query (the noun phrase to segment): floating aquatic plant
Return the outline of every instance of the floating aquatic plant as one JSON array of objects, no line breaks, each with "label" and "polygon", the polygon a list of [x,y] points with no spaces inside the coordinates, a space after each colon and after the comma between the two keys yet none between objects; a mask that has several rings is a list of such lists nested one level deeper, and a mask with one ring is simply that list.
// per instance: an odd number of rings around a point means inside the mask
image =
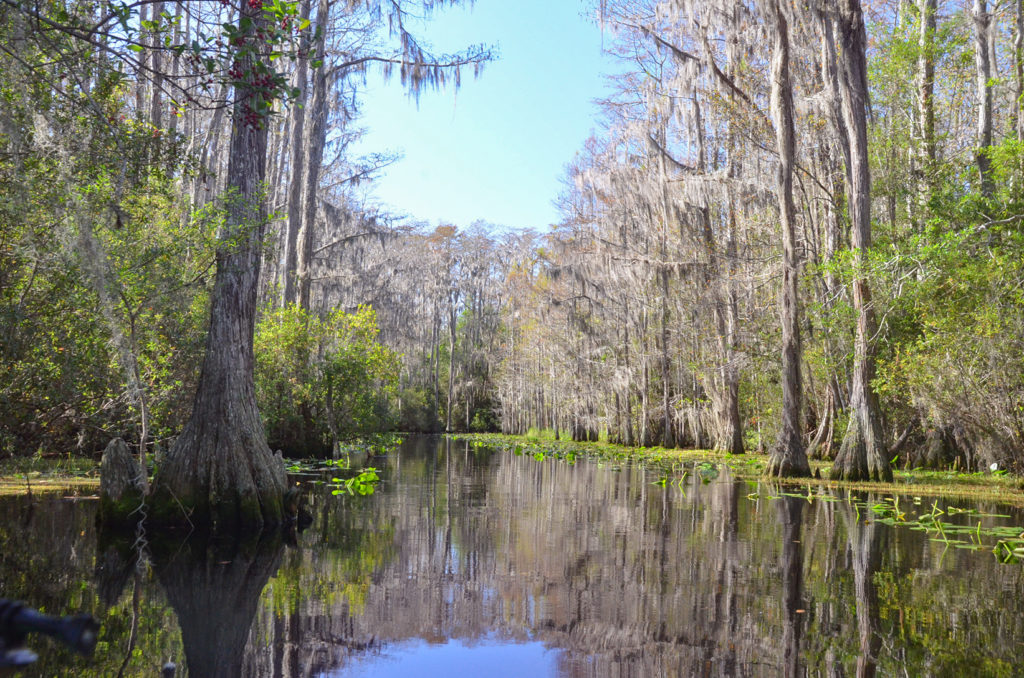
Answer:
[{"label": "floating aquatic plant", "polygon": [[357,475],[346,479],[336,478],[332,478],[332,483],[338,486],[332,490],[332,495],[338,495],[346,493],[353,495],[367,496],[374,493],[376,485],[380,480],[376,468],[370,467],[365,469]]}]

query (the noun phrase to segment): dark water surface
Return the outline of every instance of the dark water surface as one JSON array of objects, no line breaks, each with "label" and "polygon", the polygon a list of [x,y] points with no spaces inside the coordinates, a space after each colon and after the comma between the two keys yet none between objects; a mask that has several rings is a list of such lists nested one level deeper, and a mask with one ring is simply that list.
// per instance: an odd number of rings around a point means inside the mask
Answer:
[{"label": "dark water surface", "polygon": [[[95,501],[48,496],[0,498],[0,596],[22,599],[55,614],[90,611],[103,622],[101,642],[92,661],[73,658],[44,639],[31,639],[41,659],[25,676],[153,676],[168,658],[179,664],[178,676],[491,677],[790,676],[1024,676],[1024,565],[999,563],[988,545],[981,549],[955,548],[927,532],[888,526],[867,508],[884,500],[878,496],[791,498],[770,484],[734,481],[725,467],[660,487],[657,474],[635,468],[519,456],[436,437],[411,439],[400,452],[370,460],[383,479],[372,497],[332,496],[324,485],[313,488],[313,526],[295,537],[240,535],[241,544],[209,543],[196,537],[113,539],[94,530]],[[1021,512],[1003,507],[939,501],[947,519],[984,528],[1024,524]],[[906,496],[898,504],[911,517],[931,511],[933,500]],[[950,517],[949,508],[976,510]]]}]

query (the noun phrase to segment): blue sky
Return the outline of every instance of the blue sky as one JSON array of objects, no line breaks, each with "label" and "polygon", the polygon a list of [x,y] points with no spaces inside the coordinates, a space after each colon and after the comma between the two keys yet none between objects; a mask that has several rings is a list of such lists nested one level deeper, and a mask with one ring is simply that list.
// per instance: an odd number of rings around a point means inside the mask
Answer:
[{"label": "blue sky", "polygon": [[583,14],[589,3],[572,0],[478,0],[473,6],[440,11],[424,28],[423,34],[436,51],[454,51],[473,43],[497,45],[499,60],[488,64],[478,80],[466,75],[459,90],[423,91],[418,105],[403,92],[397,78],[384,84],[377,73],[370,73],[363,95],[361,124],[369,130],[354,153],[388,150],[403,152],[405,157],[376,182],[371,195],[391,211],[419,219],[465,226],[478,219],[509,228],[533,227],[542,230],[561,218],[552,203],[561,189],[565,166],[597,126],[594,99],[604,92],[604,74],[610,61],[601,54],[601,30]]}]

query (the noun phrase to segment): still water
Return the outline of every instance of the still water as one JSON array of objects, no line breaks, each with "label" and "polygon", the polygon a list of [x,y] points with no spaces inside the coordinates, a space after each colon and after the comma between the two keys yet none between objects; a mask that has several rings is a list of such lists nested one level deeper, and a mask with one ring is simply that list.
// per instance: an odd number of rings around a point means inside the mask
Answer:
[{"label": "still water", "polygon": [[[41,659],[25,676],[157,676],[165,661],[177,662],[177,676],[220,676],[373,678],[432,676],[542,677],[745,676],[1024,676],[1024,565],[999,563],[990,547],[958,548],[931,532],[884,524],[885,513],[868,510],[892,500],[864,495],[785,496],[776,485],[734,480],[726,467],[677,475],[661,486],[657,472],[580,460],[576,463],[496,451],[436,436],[408,440],[399,452],[366,461],[380,470],[381,482],[372,496],[331,495],[331,486],[310,484],[313,525],[299,535],[241,535],[238,543],[210,543],[193,535],[114,537],[95,533],[96,501],[59,495],[0,498],[0,596],[22,599],[53,614],[91,611],[102,622],[101,643],[91,661],[72,657],[44,639],[31,640]],[[1024,524],[1020,510],[997,506],[907,497],[897,505],[910,516],[943,510],[949,525],[978,523],[980,529]]]}]

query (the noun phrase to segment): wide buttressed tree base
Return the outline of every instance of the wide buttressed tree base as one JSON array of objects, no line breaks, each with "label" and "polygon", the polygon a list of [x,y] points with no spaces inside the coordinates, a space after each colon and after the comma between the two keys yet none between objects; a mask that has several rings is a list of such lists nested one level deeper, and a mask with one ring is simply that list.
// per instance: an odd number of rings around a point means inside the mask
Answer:
[{"label": "wide buttressed tree base", "polygon": [[795,428],[789,425],[789,421],[783,421],[783,428],[775,445],[770,451],[768,463],[765,470],[765,475],[769,477],[786,478],[808,477],[812,474],[800,432]]},{"label": "wide buttressed tree base", "polygon": [[163,461],[154,485],[150,517],[156,523],[189,523],[219,530],[245,526],[257,527],[281,524],[284,519],[283,501],[286,483],[283,464],[270,450],[264,438],[256,409],[235,396],[225,395],[216,408],[216,414],[191,422]]},{"label": "wide buttressed tree base", "polygon": [[190,523],[214,529],[278,524],[284,521],[283,506],[286,478],[283,463],[269,449],[256,402],[253,375],[253,325],[256,305],[255,280],[258,276],[258,248],[241,247],[219,257],[206,354],[191,418],[159,467],[154,483],[150,515],[156,522]]},{"label": "wide buttressed tree base", "polygon": [[[283,463],[271,451],[267,444],[253,394],[252,380],[241,375],[229,375],[214,366],[216,374],[204,380],[195,402],[195,413],[159,467],[150,504],[150,518],[158,523],[190,523],[218,530],[244,526],[255,527],[280,524],[284,520],[283,503],[286,481]],[[243,377],[241,385],[233,377]]]},{"label": "wide buttressed tree base", "polygon": [[879,410],[876,403],[872,408],[868,399],[874,398],[873,393],[864,393],[855,389],[848,427],[830,473],[831,480],[891,482],[893,477],[882,435],[881,423],[878,418]]}]

